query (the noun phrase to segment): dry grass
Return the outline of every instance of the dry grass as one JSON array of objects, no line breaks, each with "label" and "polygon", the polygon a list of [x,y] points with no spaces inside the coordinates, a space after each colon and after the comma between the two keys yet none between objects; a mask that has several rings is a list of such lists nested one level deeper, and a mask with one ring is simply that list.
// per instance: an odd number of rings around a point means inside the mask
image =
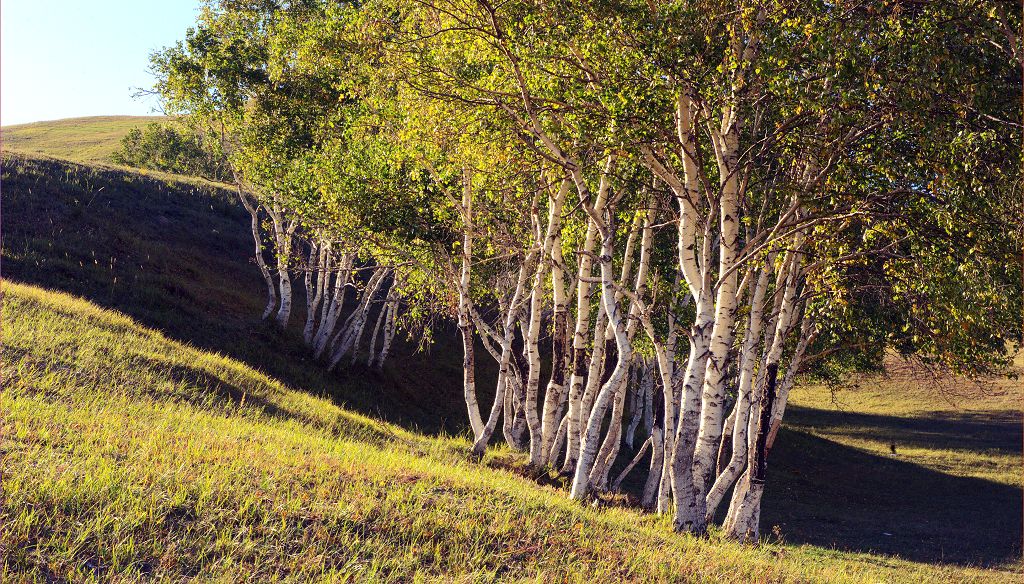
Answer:
[{"label": "dry grass", "polygon": [[904,370],[893,378],[868,377],[836,394],[811,384],[799,387],[772,456],[762,526],[772,542],[760,549],[674,536],[663,520],[620,509],[598,510],[576,506],[554,487],[542,487],[496,467],[521,468],[522,455],[498,447],[481,466],[467,460],[464,434],[457,344],[442,333],[430,355],[413,355],[401,346],[382,375],[357,369],[329,376],[311,362],[293,332],[282,336],[258,324],[262,284],[249,259],[248,217],[221,188],[198,182],[22,155],[4,158],[4,273],[39,286],[76,293],[92,303],[28,286],[12,286],[3,307],[3,515],[0,520],[1,581],[184,579],[466,580],[831,581],[1019,581],[1021,517],[1021,381],[1005,379],[982,389],[959,381],[937,388]]}]

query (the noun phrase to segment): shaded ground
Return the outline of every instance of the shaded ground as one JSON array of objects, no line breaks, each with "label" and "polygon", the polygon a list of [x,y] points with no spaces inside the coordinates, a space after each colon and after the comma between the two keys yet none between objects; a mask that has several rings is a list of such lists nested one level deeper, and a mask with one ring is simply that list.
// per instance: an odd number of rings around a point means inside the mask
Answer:
[{"label": "shaded ground", "polygon": [[[761,526],[767,532],[777,525],[785,541],[840,549],[895,554],[914,561],[939,562],[992,566],[1019,560],[1021,552],[1022,513],[1021,488],[972,477],[954,476],[903,460],[899,456],[875,455],[802,432],[783,431],[772,453]],[[1016,445],[1020,445],[1020,425],[1016,426]]]},{"label": "shaded ground", "polygon": [[[294,331],[284,336],[259,322],[263,284],[250,259],[252,252],[247,213],[234,202],[233,194],[215,187],[168,182],[116,170],[103,170],[52,160],[5,156],[3,162],[3,276],[76,294],[125,313],[178,339],[232,356],[295,387],[329,396],[351,407],[427,433],[463,432],[465,416],[461,393],[461,352],[451,335],[438,334],[438,344],[428,353],[416,355],[408,344],[400,345],[382,374],[357,368],[328,376],[308,356]],[[835,411],[822,396],[802,401],[796,391],[786,426],[771,456],[763,522],[765,534],[775,526],[786,541],[857,551],[888,553],[919,561],[997,565],[1020,559],[1021,509],[1020,481],[1021,427],[1018,407],[1002,404],[987,410],[884,412]],[[887,454],[890,443],[896,443],[898,455]],[[487,387],[485,370],[479,385]]]},{"label": "shaded ground", "polygon": [[58,160],[7,154],[3,157],[2,181],[3,213],[3,277],[82,296],[100,305],[120,311],[179,340],[236,358],[285,382],[396,423],[428,433],[459,433],[466,426],[461,384],[461,355],[454,351],[452,335],[437,334],[438,342],[428,353],[416,353],[413,346],[398,338],[383,372],[370,371],[357,365],[337,375],[326,374],[310,357],[300,338],[304,304],[301,282],[297,286],[292,330],[283,335],[259,320],[265,301],[265,286],[252,260],[253,248],[248,213],[237,203],[234,192],[203,182],[186,183],[143,176],[137,173],[79,165]]}]

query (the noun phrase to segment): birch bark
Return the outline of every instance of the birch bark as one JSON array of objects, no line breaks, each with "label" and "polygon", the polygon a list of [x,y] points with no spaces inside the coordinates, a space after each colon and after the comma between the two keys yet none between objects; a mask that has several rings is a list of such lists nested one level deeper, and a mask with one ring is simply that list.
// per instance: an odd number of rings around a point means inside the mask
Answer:
[{"label": "birch bark", "polygon": [[[576,323],[573,335],[572,370],[570,380],[566,458],[561,470],[564,475],[574,470],[579,449],[583,406],[584,382],[587,377],[587,344],[592,300],[590,279],[593,274],[593,251],[597,241],[598,227],[594,219],[588,218],[586,235],[581,249],[578,270],[576,300]],[[614,167],[615,160],[613,156],[609,156],[602,174],[594,206],[596,213],[603,213],[604,208],[610,186],[609,175]],[[597,327],[602,328],[599,317]]]},{"label": "birch bark", "polygon": [[710,522],[728,489],[735,481],[744,467],[746,458],[746,430],[748,423],[751,401],[751,392],[757,349],[759,345],[763,323],[763,313],[764,301],[770,278],[771,258],[760,271],[751,300],[751,311],[740,354],[740,371],[734,415],[731,455],[727,465],[719,475],[706,496],[706,522]]},{"label": "birch bark", "polygon": [[297,227],[297,222],[293,220],[287,221],[284,215],[283,207],[278,203],[274,203],[270,208],[270,213],[275,232],[279,293],[280,303],[275,320],[276,324],[282,329],[286,328],[290,319],[292,304],[292,287],[289,269],[294,232]]},{"label": "birch bark", "polygon": [[474,438],[478,438],[483,431],[484,426],[476,396],[475,377],[475,368],[474,335],[471,311],[470,287],[472,255],[474,239],[473,228],[473,201],[471,180],[468,170],[463,170],[463,181],[462,213],[464,222],[461,271],[458,289],[459,296],[458,315],[458,325],[461,333],[464,357],[463,364],[463,393]]},{"label": "birch bark", "polygon": [[731,352],[739,270],[734,269],[739,243],[738,217],[740,192],[739,167],[739,124],[730,106],[723,115],[723,126],[727,128],[720,136],[712,135],[721,183],[721,191],[718,214],[720,219],[719,274],[725,274],[719,278],[713,327],[701,398],[701,417],[693,460],[694,502],[691,531],[702,534],[706,528],[705,498],[709,482],[713,479],[717,450],[721,439],[725,394],[725,371]]},{"label": "birch bark", "polygon": [[[506,394],[512,373],[512,346],[515,335],[515,325],[521,311],[526,287],[531,269],[533,254],[528,254],[520,268],[515,289],[508,305],[504,321],[500,347],[499,364],[499,372],[496,384],[496,395],[487,421],[479,435],[476,436],[473,451],[475,456],[482,456],[486,447],[495,429],[499,415],[506,402]],[[505,419],[509,419],[508,413]]]},{"label": "birch bark", "polygon": [[[317,320],[317,314],[323,301],[326,282],[327,268],[327,262],[330,252],[330,242],[324,241],[318,245],[315,241],[310,243],[311,247],[306,275],[307,303],[306,323],[304,327],[303,336],[304,341],[307,346],[312,346]],[[316,254],[316,261],[312,258]],[[315,279],[315,285],[311,280]]]},{"label": "birch bark", "polygon": [[606,228],[603,235],[600,261],[602,284],[602,297],[609,322],[615,338],[617,353],[616,364],[609,379],[601,388],[597,396],[581,441],[581,451],[576,467],[570,495],[571,499],[580,500],[590,492],[589,477],[597,454],[604,411],[614,391],[622,381],[632,353],[619,305],[616,299],[613,267],[611,263],[614,252],[614,229]]},{"label": "birch bark", "polygon": [[259,222],[259,207],[248,199],[248,198],[239,187],[237,193],[241,202],[251,216],[251,229],[255,247],[255,260],[258,266],[267,286],[267,303],[261,318],[265,320],[271,315],[278,302],[276,287],[269,268],[263,256],[263,245]]},{"label": "birch bark", "polygon": [[553,299],[552,338],[552,365],[551,376],[545,392],[541,421],[541,437],[539,457],[536,461],[537,467],[548,464],[550,451],[561,420],[560,414],[565,395],[565,342],[567,330],[567,303],[563,270],[564,265],[561,248],[562,208],[571,183],[567,178],[562,183],[554,198],[549,204],[549,218],[544,247],[545,255],[544,259],[550,268]]}]

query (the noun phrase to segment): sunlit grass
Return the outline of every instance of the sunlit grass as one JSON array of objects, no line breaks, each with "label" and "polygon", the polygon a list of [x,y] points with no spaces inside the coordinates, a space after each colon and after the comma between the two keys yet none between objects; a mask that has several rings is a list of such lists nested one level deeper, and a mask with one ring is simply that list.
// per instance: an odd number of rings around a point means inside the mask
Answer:
[{"label": "sunlit grass", "polygon": [[122,316],[68,296],[8,282],[3,306],[4,346],[3,508],[0,537],[4,549],[3,582],[59,579],[81,581],[132,580],[147,577],[264,581],[276,578],[333,581],[488,581],[499,579],[596,582],[686,580],[744,582],[821,579],[836,581],[1013,581],[1009,573],[927,565],[803,546],[767,545],[756,549],[716,539],[698,540],[674,534],[664,520],[621,509],[599,510],[570,502],[560,492],[468,460],[468,444],[460,438],[426,438],[340,408],[331,403],[291,389],[235,361],[177,343]]},{"label": "sunlit grass", "polygon": [[158,116],[99,116],[84,118],[75,118],[7,126],[2,128],[3,147],[5,151],[15,151],[46,155],[86,163],[111,163],[111,156],[119,147],[121,138],[133,128],[144,126],[151,122],[166,119]]},{"label": "sunlit grass", "polygon": [[[979,478],[1009,485],[1024,486],[1024,462],[1019,451],[1019,439],[1013,443],[1020,430],[1020,404],[1024,396],[1024,353],[1017,354],[1013,367],[1001,376],[979,382],[953,379],[935,383],[919,369],[893,358],[889,359],[890,373],[866,376],[857,380],[856,386],[833,389],[818,385],[803,385],[794,390],[791,402],[797,409],[796,414],[786,418],[790,426],[866,452],[893,457],[950,475]],[[838,424],[816,412],[840,414],[844,423]]]}]

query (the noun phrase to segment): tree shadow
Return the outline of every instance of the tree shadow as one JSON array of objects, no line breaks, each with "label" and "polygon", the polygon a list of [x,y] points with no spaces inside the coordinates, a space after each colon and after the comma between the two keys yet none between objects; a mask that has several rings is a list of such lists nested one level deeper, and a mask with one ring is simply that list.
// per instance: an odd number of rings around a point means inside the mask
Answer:
[{"label": "tree shadow", "polygon": [[801,428],[828,427],[830,434],[836,434],[851,438],[891,442],[898,447],[920,447],[963,450],[1000,450],[1014,454],[1020,453],[1024,430],[1021,424],[1021,413],[1003,410],[941,411],[924,412],[912,417],[904,417],[792,406],[786,412],[786,426]]},{"label": "tree shadow", "polygon": [[[124,171],[97,169],[61,161],[31,160],[14,163],[5,155],[3,173],[4,236],[3,263],[5,277],[82,296],[99,305],[118,310],[172,338],[228,355],[288,384],[332,399],[345,406],[426,434],[464,432],[466,416],[461,383],[461,348],[453,331],[441,331],[432,350],[417,353],[415,344],[398,339],[383,372],[356,365],[334,375],[313,361],[294,330],[283,333],[259,322],[264,285],[250,259],[253,247],[247,216],[227,191],[171,184]],[[762,527],[767,534],[776,524],[787,541],[855,551],[895,554],[915,561],[994,565],[1019,559],[1022,509],[1020,488],[973,478],[953,477],[897,458],[873,455],[795,430],[782,430],[770,458]],[[823,426],[848,436],[887,440],[896,434],[898,445],[1020,452],[1021,439],[1019,419],[1004,413],[934,414],[921,419],[790,408],[786,427]],[[491,403],[495,371],[484,352],[478,349],[480,403]],[[239,403],[246,391],[223,379],[210,380],[223,403]],[[248,401],[270,415],[290,415],[264,404]],[[185,379],[198,374],[187,366],[172,373]],[[641,473],[636,471],[625,484],[635,486]],[[632,457],[624,447],[619,459]],[[294,303],[302,307],[301,291]]]},{"label": "tree shadow", "polygon": [[[769,473],[763,506],[762,529],[767,534],[776,525],[787,542],[809,544],[849,551],[894,554],[913,561],[993,566],[1017,561],[1021,558],[1022,496],[1021,488],[977,478],[952,476],[891,456],[878,456],[802,432],[783,429],[769,460]],[[910,423],[877,416],[880,425]],[[941,432],[965,428],[955,423]],[[942,439],[956,440],[956,435],[942,435]],[[948,422],[935,418],[934,423],[940,426]],[[1019,427],[1015,444],[1020,445]]]}]

